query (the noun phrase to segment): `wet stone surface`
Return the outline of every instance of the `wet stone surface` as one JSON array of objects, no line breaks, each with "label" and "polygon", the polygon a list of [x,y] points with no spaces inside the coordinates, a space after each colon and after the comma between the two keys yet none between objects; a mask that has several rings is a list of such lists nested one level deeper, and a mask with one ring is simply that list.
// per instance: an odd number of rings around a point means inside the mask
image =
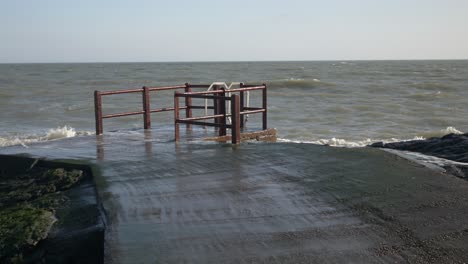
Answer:
[{"label": "wet stone surface", "polygon": [[[246,143],[234,147],[228,144],[196,142],[181,144],[154,140],[158,135],[142,134],[127,135],[106,135],[99,137],[76,138],[65,143],[55,142],[29,148],[30,153],[51,157],[81,158],[95,163],[102,172],[95,178],[99,195],[108,218],[105,246],[105,263],[462,263],[468,261],[468,183],[452,175],[435,171],[392,154],[375,148],[346,149],[306,144],[274,143]],[[7,149],[8,153],[22,150]]]}]

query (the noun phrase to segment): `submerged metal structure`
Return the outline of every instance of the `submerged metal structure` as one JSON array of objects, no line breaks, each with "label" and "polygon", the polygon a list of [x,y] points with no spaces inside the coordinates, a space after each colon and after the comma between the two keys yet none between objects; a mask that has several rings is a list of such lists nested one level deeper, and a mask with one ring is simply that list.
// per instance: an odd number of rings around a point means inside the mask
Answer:
[{"label": "submerged metal structure", "polygon": [[[143,126],[145,130],[151,128],[151,113],[174,111],[174,131],[176,143],[180,138],[180,124],[186,124],[189,129],[193,125],[211,126],[218,129],[219,137],[226,136],[226,129],[231,129],[231,141],[234,145],[240,143],[241,137],[241,129],[245,124],[244,119],[247,115],[261,113],[262,115],[262,129],[267,130],[267,85],[264,83],[260,85],[247,85],[243,83],[233,83],[228,86],[224,83],[220,82],[216,82],[209,85],[201,84],[195,85],[187,83],[183,85],[156,87],[143,87],[139,89],[120,90],[112,91],[94,91],[96,135],[103,135],[103,119],[135,115],[143,115]],[[138,111],[103,114],[102,97],[105,96],[131,93],[141,93],[142,97],[142,110]],[[152,109],[150,101],[150,92],[175,90],[173,98],[175,102],[173,106],[156,108]],[[249,102],[249,93],[252,91],[261,91],[262,94],[261,107],[250,107]],[[194,105],[191,100],[195,98],[204,99],[205,105]],[[193,117],[193,109],[204,109],[204,115]],[[180,115],[180,110],[185,110],[185,116],[183,119]],[[204,91],[198,91],[194,92],[192,88],[207,89]],[[179,98],[184,98],[184,104],[180,105]],[[214,111],[211,115],[207,113],[208,108]],[[208,105],[208,101],[212,101],[212,105]],[[213,122],[206,122],[212,118]],[[238,88],[232,88],[238,85]]]}]

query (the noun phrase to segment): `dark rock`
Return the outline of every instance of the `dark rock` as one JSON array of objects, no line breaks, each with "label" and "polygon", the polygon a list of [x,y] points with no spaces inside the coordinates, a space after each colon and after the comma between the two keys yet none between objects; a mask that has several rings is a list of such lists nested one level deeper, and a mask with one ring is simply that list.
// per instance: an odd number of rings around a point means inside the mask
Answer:
[{"label": "dark rock", "polygon": [[42,209],[35,208],[27,204],[22,204],[1,211],[0,218],[0,260],[4,260],[7,262],[21,262],[23,257],[22,252],[29,249],[38,244],[38,242],[46,238],[52,226],[56,220],[52,212]]},{"label": "dark rock", "polygon": [[382,142],[376,142],[370,145],[372,147],[380,148],[384,147],[384,143]]},{"label": "dark rock", "polygon": [[[463,134],[449,134],[439,138],[435,137],[424,140],[417,140],[401,142],[389,143],[385,144],[381,142],[378,142],[370,145],[370,147],[384,148],[408,151],[417,152],[427,155],[446,159],[458,162],[467,163],[468,161],[468,133]],[[451,164],[444,167],[448,172],[459,177],[468,179],[468,166]]]},{"label": "dark rock", "polygon": [[82,165],[76,165],[64,162],[53,162],[25,157],[0,155],[0,263],[103,263],[104,229],[104,223],[94,184],[90,176],[90,169]]}]

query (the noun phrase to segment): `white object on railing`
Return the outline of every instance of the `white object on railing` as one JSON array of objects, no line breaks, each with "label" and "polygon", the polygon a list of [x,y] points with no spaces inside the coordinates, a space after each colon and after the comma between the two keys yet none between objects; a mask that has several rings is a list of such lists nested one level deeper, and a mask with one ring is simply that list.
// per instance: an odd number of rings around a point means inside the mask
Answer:
[{"label": "white object on railing", "polygon": [[[228,87],[225,82],[214,82],[208,87],[207,91],[208,91],[212,90],[213,86],[217,85],[218,86],[224,86],[227,90],[228,88]],[[205,99],[205,113],[204,113],[206,117],[208,110],[208,99]]]},{"label": "white object on railing", "polygon": [[[213,82],[209,87],[207,90],[208,91],[212,90],[215,85],[218,86],[222,86],[225,88],[226,92],[226,96],[229,97],[231,96],[231,92],[227,92],[231,89],[236,88],[232,86],[238,86],[240,87],[241,82],[232,82],[228,87],[227,84],[224,82]],[[205,99],[205,116],[207,115],[208,111],[208,99]],[[228,115],[230,115],[231,107],[231,101],[228,101],[227,112]],[[246,99],[246,106],[249,107],[249,91],[246,91],[247,98]],[[231,118],[229,117],[228,116],[227,120],[230,124],[231,122]],[[246,115],[246,118],[248,118],[248,115]]]}]

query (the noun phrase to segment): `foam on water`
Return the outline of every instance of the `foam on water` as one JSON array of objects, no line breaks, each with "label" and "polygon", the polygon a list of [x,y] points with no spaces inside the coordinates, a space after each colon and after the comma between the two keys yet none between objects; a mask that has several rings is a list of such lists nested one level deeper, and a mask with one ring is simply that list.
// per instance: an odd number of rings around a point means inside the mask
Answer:
[{"label": "foam on water", "polygon": [[345,147],[350,148],[365,147],[373,143],[377,142],[381,142],[388,143],[405,141],[416,140],[425,140],[421,137],[415,137],[412,139],[399,139],[395,138],[380,140],[375,140],[368,138],[363,140],[359,140],[355,141],[337,138],[312,140],[311,141],[303,140],[295,140],[279,138],[278,140],[279,142],[300,143],[310,144],[325,145],[335,147]]},{"label": "foam on water", "polygon": [[15,145],[21,145],[25,147],[29,144],[59,139],[65,138],[69,138],[78,136],[91,135],[95,132],[85,131],[77,131],[72,127],[65,125],[66,126],[49,129],[47,133],[43,134],[16,135],[14,136],[0,137],[0,147],[3,147]]},{"label": "foam on water", "polygon": [[455,128],[456,127],[448,126],[450,127],[436,131],[423,132],[419,134],[418,135],[418,136],[424,138],[424,139],[434,137],[441,137],[448,134],[462,134],[464,133],[460,131]]},{"label": "foam on water", "polygon": [[417,140],[424,140],[431,137],[441,137],[448,134],[464,134],[460,131],[454,127],[450,126],[448,128],[442,129],[438,131],[426,132],[421,133],[413,138],[407,139],[389,138],[391,139],[371,139],[369,138],[361,140],[349,140],[337,138],[333,137],[328,139],[308,140],[298,140],[279,138],[278,140],[279,142],[302,143],[311,144],[326,145],[334,147],[343,147],[352,148],[361,147],[365,147],[373,143],[379,142],[388,143],[401,142]]}]

